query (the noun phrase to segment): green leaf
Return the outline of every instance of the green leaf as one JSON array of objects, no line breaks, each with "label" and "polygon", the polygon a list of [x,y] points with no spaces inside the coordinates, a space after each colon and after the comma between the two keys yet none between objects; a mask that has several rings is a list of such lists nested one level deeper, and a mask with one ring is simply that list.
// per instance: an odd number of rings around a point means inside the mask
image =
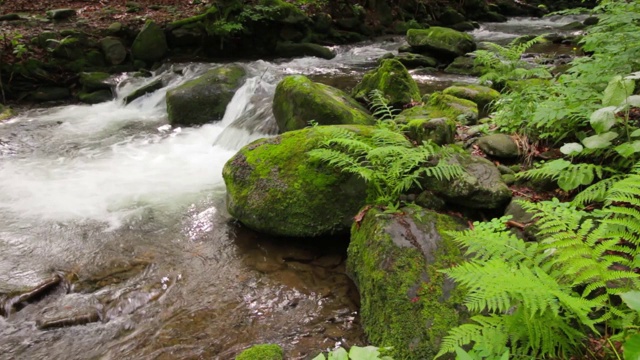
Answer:
[{"label": "green leaf", "polygon": [[325,358],[324,354],[320,353],[320,354],[313,358],[312,360],[326,360],[326,356]]},{"label": "green leaf", "polygon": [[599,109],[592,113],[590,120],[591,127],[596,131],[597,135],[607,131],[616,123],[615,113],[616,107],[612,106]]},{"label": "green leaf", "polygon": [[353,346],[350,350],[349,355],[352,360],[379,360],[379,352],[378,348],[373,346],[369,346],[363,347]]},{"label": "green leaf", "polygon": [[604,92],[604,96],[602,102],[604,106],[614,106],[621,105],[626,98],[633,93],[635,86],[634,80],[628,79],[624,79],[619,75],[613,78],[609,81],[608,85]]},{"label": "green leaf", "polygon": [[510,352],[508,348],[502,355],[500,358],[500,360],[509,360]]},{"label": "green leaf", "polygon": [[561,152],[566,155],[570,155],[570,156],[579,154],[583,149],[583,146],[577,143],[568,143],[564,145],[560,148]]},{"label": "green leaf", "polygon": [[640,141],[633,141],[635,142],[628,143],[624,143],[616,147],[615,146],[615,151],[619,153],[622,157],[628,158],[634,154],[638,152],[640,152]]},{"label": "green leaf", "polygon": [[349,360],[349,356],[347,352],[344,348],[340,347],[336,349],[329,353],[328,360]]},{"label": "green leaf", "polygon": [[640,291],[630,291],[625,293],[621,293],[620,296],[623,301],[629,308],[638,312],[640,312]]},{"label": "green leaf", "polygon": [[457,347],[455,348],[456,356],[456,360],[474,360],[472,356],[469,355],[466,351],[459,347]]},{"label": "green leaf", "polygon": [[624,360],[635,360],[640,359],[640,334],[635,334],[628,339],[623,345],[624,355]]},{"label": "green leaf", "polygon": [[640,129],[637,129],[633,131],[630,135],[630,137],[634,138],[636,137],[640,137]]},{"label": "green leaf", "polygon": [[607,132],[605,133],[591,136],[586,138],[582,140],[584,146],[589,149],[600,149],[605,148],[611,145],[611,140],[615,139],[619,135],[614,132]]}]

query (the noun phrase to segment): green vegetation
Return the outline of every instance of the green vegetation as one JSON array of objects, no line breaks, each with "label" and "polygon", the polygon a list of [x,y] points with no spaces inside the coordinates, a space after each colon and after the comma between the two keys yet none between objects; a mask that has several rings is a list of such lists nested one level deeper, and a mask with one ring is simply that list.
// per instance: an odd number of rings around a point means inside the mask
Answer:
[{"label": "green vegetation", "polygon": [[274,344],[262,344],[260,345],[255,345],[245,350],[241,353],[234,359],[238,360],[283,360],[283,352],[282,348],[278,345]]},{"label": "green vegetation", "polygon": [[344,348],[340,347],[328,353],[326,358],[324,354],[320,354],[312,360],[394,360],[388,356],[381,356],[379,348],[372,346],[361,347],[357,346],[352,346],[348,353]]}]

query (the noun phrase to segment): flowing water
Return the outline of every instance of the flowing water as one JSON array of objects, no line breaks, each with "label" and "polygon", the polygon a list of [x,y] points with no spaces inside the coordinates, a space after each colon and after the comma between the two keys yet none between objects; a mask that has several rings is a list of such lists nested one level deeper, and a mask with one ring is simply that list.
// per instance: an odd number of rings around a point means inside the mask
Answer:
[{"label": "flowing water", "polygon": [[[250,76],[235,95],[221,121],[196,128],[173,128],[167,124],[165,92],[217,65],[213,64],[172,64],[159,69],[152,78],[117,77],[117,100],[96,105],[75,105],[29,111],[0,125],[0,303],[0,359],[230,359],[252,343],[281,343],[290,359],[304,359],[334,345],[366,344],[359,321],[357,292],[343,270],[347,238],[289,240],[275,239],[252,232],[234,223],[225,211],[221,170],[227,159],[248,142],[277,132],[270,106],[277,81],[288,74],[305,74],[317,81],[348,89],[385,53],[394,51],[403,43],[399,38],[336,48],[338,55],[334,60],[306,58],[285,62],[252,62],[243,64]],[[490,23],[473,34],[484,40],[499,40],[517,30],[527,34],[547,25],[543,21],[520,20],[509,29]],[[166,87],[124,106],[122,99],[130,90],[160,77]],[[472,78],[438,74],[416,78],[427,89],[440,89],[454,82],[474,82]]]}]

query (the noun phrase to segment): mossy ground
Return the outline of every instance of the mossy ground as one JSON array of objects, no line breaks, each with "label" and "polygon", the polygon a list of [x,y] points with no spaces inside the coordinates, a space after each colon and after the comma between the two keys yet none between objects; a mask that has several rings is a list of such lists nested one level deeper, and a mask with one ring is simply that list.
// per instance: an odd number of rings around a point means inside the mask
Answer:
[{"label": "mossy ground", "polygon": [[452,328],[458,325],[466,315],[461,306],[463,293],[438,270],[450,267],[462,261],[461,251],[452,241],[446,231],[458,229],[462,226],[451,217],[424,210],[407,210],[407,215],[383,214],[376,208],[369,210],[361,223],[352,227],[352,238],[348,252],[347,268],[359,289],[361,296],[361,315],[364,328],[371,342],[382,347],[393,347],[392,354],[395,360],[418,360],[431,359],[438,352],[440,339]]},{"label": "mossy ground", "polygon": [[283,352],[282,348],[278,345],[272,344],[262,344],[260,345],[255,345],[245,350],[236,357],[235,360],[283,360]]}]

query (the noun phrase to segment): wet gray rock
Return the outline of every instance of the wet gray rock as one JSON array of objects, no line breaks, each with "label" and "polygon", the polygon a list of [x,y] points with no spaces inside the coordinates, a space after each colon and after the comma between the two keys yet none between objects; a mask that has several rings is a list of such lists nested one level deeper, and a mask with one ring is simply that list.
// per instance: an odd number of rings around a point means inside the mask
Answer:
[{"label": "wet gray rock", "polygon": [[105,37],[100,41],[100,45],[103,52],[108,63],[112,65],[117,65],[122,63],[126,59],[127,55],[127,51],[125,47],[119,38],[113,37]]},{"label": "wet gray rock", "polygon": [[47,11],[46,14],[49,19],[56,20],[64,20],[76,15],[76,11],[73,9],[68,9],[64,8],[66,9],[56,9]]},{"label": "wet gray rock", "polygon": [[102,317],[101,311],[102,306],[96,298],[90,295],[76,294],[70,294],[60,298],[54,303],[41,311],[36,318],[36,327],[41,330],[45,330],[59,328],[82,325],[100,321]]},{"label": "wet gray rock", "polygon": [[141,97],[145,95],[156,91],[162,88],[163,84],[162,79],[158,78],[136,89],[126,96],[125,96],[123,100],[125,104],[129,104],[136,99]]},{"label": "wet gray rock", "polygon": [[485,158],[466,154],[455,154],[449,161],[450,164],[459,164],[465,171],[465,175],[456,177],[452,180],[439,180],[435,178],[426,178],[422,183],[424,188],[432,191],[443,198],[449,203],[460,205],[475,209],[494,209],[503,206],[509,202],[512,196],[512,193],[502,179],[500,172],[494,164]]},{"label": "wet gray rock", "polygon": [[519,150],[517,145],[511,136],[504,134],[494,134],[485,136],[479,138],[475,143],[482,151],[491,156],[498,158],[514,158],[519,156]]},{"label": "wet gray rock", "polygon": [[161,60],[168,51],[168,47],[166,37],[163,29],[152,21],[147,21],[147,22],[136,37],[131,47],[131,51],[134,58],[148,62],[153,62]]}]

